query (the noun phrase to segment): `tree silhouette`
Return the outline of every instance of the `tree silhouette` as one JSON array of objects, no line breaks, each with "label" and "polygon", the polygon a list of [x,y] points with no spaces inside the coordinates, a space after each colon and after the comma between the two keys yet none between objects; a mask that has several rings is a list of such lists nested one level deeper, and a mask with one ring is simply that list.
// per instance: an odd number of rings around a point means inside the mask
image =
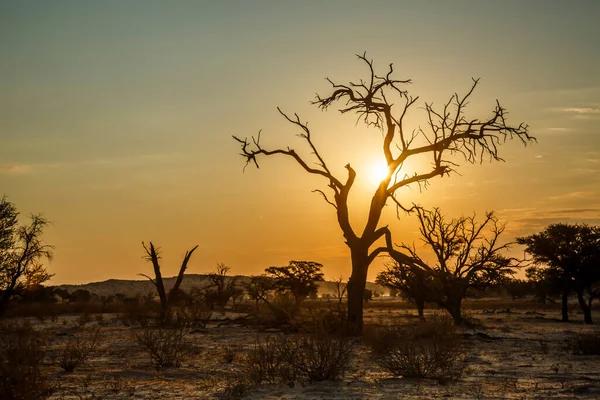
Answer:
[{"label": "tree silhouette", "polygon": [[259,305],[261,301],[266,301],[267,297],[272,290],[274,290],[275,286],[273,279],[264,275],[260,275],[256,276],[251,276],[249,280],[244,284],[245,291],[251,299],[255,301],[256,312],[259,310]]},{"label": "tree silhouette", "polygon": [[272,278],[275,289],[281,292],[290,292],[294,298],[296,305],[298,305],[305,299],[318,292],[318,287],[316,283],[324,280],[322,271],[322,264],[310,261],[290,261],[288,266],[277,267],[275,266],[265,268],[266,276]]},{"label": "tree silhouette", "polygon": [[[314,144],[311,131],[306,123],[296,114],[290,116],[278,108],[279,113],[298,130],[311,152],[313,160],[302,158],[293,148],[270,149],[262,145],[260,133],[252,139],[233,137],[241,146],[241,154],[246,160],[246,166],[251,163],[259,168],[259,157],[279,155],[291,158],[308,173],[323,177],[330,191],[330,195],[320,189],[315,190],[335,210],[338,222],[351,253],[352,272],[348,284],[348,329],[350,334],[362,333],[363,309],[362,299],[366,283],[368,268],[375,258],[383,253],[396,253],[395,258],[411,262],[411,257],[394,250],[389,226],[379,226],[383,208],[389,200],[396,205],[398,211],[411,211],[397,198],[396,193],[400,188],[413,184],[423,185],[431,178],[450,174],[458,165],[450,159],[452,155],[462,155],[468,163],[481,162],[485,159],[502,160],[497,150],[507,139],[518,138],[525,144],[535,139],[529,135],[527,125],[509,126],[506,120],[507,111],[497,101],[489,119],[468,118],[465,113],[468,102],[479,81],[475,79],[465,95],[454,94],[441,108],[436,108],[430,103],[425,103],[426,127],[407,128],[404,118],[419,98],[411,96],[405,88],[412,81],[394,79],[392,63],[384,75],[377,75],[372,61],[364,54],[357,57],[367,66],[369,73],[368,79],[346,84],[337,84],[328,79],[332,86],[332,92],[325,96],[317,95],[313,104],[324,110],[335,104],[341,104],[339,111],[343,114],[356,114],[359,120],[382,131],[382,153],[387,165],[387,176],[383,178],[372,196],[367,221],[362,230],[352,226],[349,215],[348,198],[358,173],[349,164],[345,165],[347,175],[343,178],[335,177],[321,153]],[[402,174],[402,167],[407,160],[416,158],[421,155],[430,155],[431,167],[412,175]]]},{"label": "tree silhouette", "polygon": [[237,277],[232,277],[227,275],[231,268],[222,263],[218,263],[217,266],[216,271],[208,274],[208,276],[210,283],[206,288],[204,294],[205,300],[207,304],[212,310],[215,306],[224,307],[232,297],[239,293],[240,288],[236,287]]},{"label": "tree silhouette", "polygon": [[52,259],[53,251],[53,246],[44,243],[42,239],[44,227],[49,223],[42,215],[31,215],[31,221],[29,225],[18,226],[18,213],[15,206],[4,197],[0,201],[0,316],[3,314],[12,296],[23,290],[36,287],[51,278],[44,265],[43,261]]},{"label": "tree silhouette", "polygon": [[[499,239],[505,228],[491,212],[486,213],[482,223],[477,222],[475,216],[458,218],[447,221],[438,208],[428,211],[416,208],[420,225],[419,229],[422,240],[433,254],[435,262],[429,264],[417,253],[415,246],[400,245],[402,249],[412,256],[413,260],[407,267],[416,271],[420,269],[432,278],[426,280],[423,290],[428,300],[436,303],[447,310],[457,325],[462,323],[461,303],[471,289],[484,289],[492,285],[501,283],[513,274],[518,266],[513,259],[504,257],[500,253],[509,247],[510,243],[500,244]],[[400,260],[396,260],[399,265],[403,264]]]},{"label": "tree silhouette", "polygon": [[190,258],[199,245],[197,245],[185,253],[176,281],[174,285],[168,294],[165,290],[159,260],[160,258],[159,249],[154,246],[152,242],[150,242],[148,247],[143,241],[142,244],[146,254],[144,258],[148,261],[152,262],[154,270],[155,277],[154,279],[145,274],[137,274],[148,279],[155,287],[160,298],[161,310],[161,320],[164,320],[169,317],[171,304],[170,304],[169,299],[175,297],[178,292],[184,276]]},{"label": "tree silhouette", "polygon": [[[561,223],[549,225],[541,232],[527,236],[517,238],[517,243],[526,246],[526,252],[531,254],[538,270],[562,290],[562,321],[568,321],[568,297],[571,290],[575,290],[586,323],[592,323],[591,302],[596,295],[595,286],[600,280],[600,227],[583,224],[568,224]],[[584,293],[588,292],[588,302],[585,302]]]},{"label": "tree silhouette", "polygon": [[433,295],[428,292],[431,290],[432,285],[431,281],[433,278],[430,272],[417,266],[412,266],[396,262],[386,265],[385,269],[379,273],[376,278],[375,282],[392,290],[397,290],[401,292],[405,298],[414,303],[417,307],[419,318],[424,320],[424,309],[426,301],[432,301]]}]

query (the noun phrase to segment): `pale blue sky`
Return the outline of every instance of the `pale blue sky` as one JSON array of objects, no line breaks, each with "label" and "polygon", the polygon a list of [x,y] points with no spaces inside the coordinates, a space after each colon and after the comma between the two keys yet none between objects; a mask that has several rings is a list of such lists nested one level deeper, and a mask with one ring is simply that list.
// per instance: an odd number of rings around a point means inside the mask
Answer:
[{"label": "pale blue sky", "polygon": [[[408,198],[442,207],[452,215],[495,208],[509,223],[509,235],[529,233],[554,220],[600,222],[600,1],[301,1],[0,1],[0,189],[23,213],[42,212],[54,222],[46,238],[58,247],[51,270],[56,273],[55,282],[78,282],[116,278],[131,278],[147,267],[141,259],[141,240],[152,240],[164,248],[167,274],[172,273],[185,249],[200,244],[189,272],[207,272],[219,261],[230,264],[236,273],[257,273],[267,266],[302,258],[323,262],[329,277],[350,273],[348,255],[330,209],[309,189],[323,187],[319,180],[309,179],[287,160],[267,160],[261,170],[242,173],[243,162],[230,135],[247,136],[263,129],[265,143],[281,144],[296,143],[292,131],[274,110],[278,105],[309,120],[325,156],[340,169],[347,162],[366,167],[377,156],[378,136],[331,111],[324,114],[309,104],[316,92],[327,92],[326,76],[341,82],[361,77],[365,71],[353,55],[365,51],[382,70],[392,61],[399,78],[412,78],[411,92],[427,101],[440,102],[468,88],[471,76],[483,78],[470,106],[472,115],[485,118],[497,97],[509,111],[512,123],[528,122],[539,143],[526,149],[511,143],[503,153],[506,163],[461,168],[462,175],[434,181],[427,193],[407,193]],[[397,223],[390,217],[400,238],[412,239],[410,218]],[[356,193],[357,220],[368,198],[366,189]],[[423,121],[422,114],[417,110],[408,121],[415,126]]]}]

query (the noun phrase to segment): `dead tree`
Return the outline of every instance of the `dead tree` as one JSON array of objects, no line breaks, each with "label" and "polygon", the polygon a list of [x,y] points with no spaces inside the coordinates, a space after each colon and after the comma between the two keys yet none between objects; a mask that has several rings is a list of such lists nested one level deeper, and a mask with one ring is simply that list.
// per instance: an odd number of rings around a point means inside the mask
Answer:
[{"label": "dead tree", "polygon": [[199,245],[197,245],[190,250],[186,252],[183,260],[175,283],[167,295],[165,289],[159,263],[160,256],[159,249],[154,246],[152,242],[149,242],[149,247],[143,242],[141,242],[146,253],[144,257],[148,261],[152,262],[154,270],[155,278],[153,279],[145,274],[137,274],[148,279],[155,287],[160,298],[161,310],[161,319],[163,320],[169,316],[171,305],[169,299],[178,292],[184,276],[190,258]]},{"label": "dead tree", "polygon": [[[377,256],[386,253],[396,253],[395,258],[411,263],[413,258],[394,249],[390,229],[379,224],[383,208],[389,200],[397,207],[397,211],[411,211],[396,195],[398,190],[411,184],[424,185],[433,177],[448,175],[458,166],[450,157],[461,154],[468,163],[481,162],[485,159],[502,161],[497,148],[507,140],[517,138],[524,144],[536,139],[529,135],[527,125],[522,123],[517,126],[508,125],[506,119],[507,113],[497,100],[490,117],[482,120],[465,116],[465,109],[479,81],[475,79],[466,94],[462,96],[455,94],[438,109],[430,103],[424,103],[426,126],[411,129],[405,125],[405,117],[419,98],[411,96],[405,88],[412,81],[394,79],[392,63],[385,74],[379,76],[375,71],[373,63],[364,54],[357,57],[366,65],[369,72],[367,79],[347,84],[337,84],[328,79],[332,86],[332,92],[324,96],[317,95],[313,104],[324,110],[335,104],[341,104],[339,111],[343,114],[356,114],[359,120],[382,131],[382,155],[387,164],[388,172],[386,177],[382,179],[372,196],[366,224],[361,228],[353,227],[349,217],[348,198],[358,173],[347,163],[345,178],[335,176],[312,140],[312,132],[296,113],[292,116],[278,108],[279,113],[299,131],[299,136],[305,141],[313,159],[303,157],[294,149],[288,147],[272,149],[263,146],[260,133],[250,139],[233,136],[241,146],[241,155],[246,159],[246,166],[253,163],[258,169],[260,157],[280,155],[292,159],[307,173],[323,177],[330,194],[320,189],[314,190],[335,210],[338,222],[351,254],[352,271],[348,284],[348,329],[350,334],[360,334],[362,330],[363,312],[363,296],[369,266]],[[431,158],[431,167],[411,175],[405,174],[402,170],[405,161],[429,154]]]},{"label": "dead tree", "polygon": [[422,290],[427,300],[434,302],[448,311],[456,324],[462,324],[461,304],[471,289],[483,289],[502,282],[513,275],[519,264],[516,260],[502,256],[501,252],[507,249],[512,243],[501,244],[499,239],[505,228],[498,220],[492,212],[488,212],[481,223],[477,222],[475,216],[458,218],[447,221],[437,207],[432,211],[416,208],[419,221],[419,228],[421,239],[433,256],[435,262],[427,263],[416,250],[415,246],[401,245],[401,249],[412,257],[414,261],[406,264],[411,271],[421,271],[429,277],[423,284]]}]

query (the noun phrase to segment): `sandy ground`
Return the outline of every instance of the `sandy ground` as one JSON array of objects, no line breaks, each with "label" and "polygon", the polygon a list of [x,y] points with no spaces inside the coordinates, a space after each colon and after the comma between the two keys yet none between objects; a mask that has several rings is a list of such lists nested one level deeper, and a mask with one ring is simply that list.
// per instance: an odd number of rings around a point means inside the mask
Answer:
[{"label": "sandy ground", "polygon": [[[350,369],[342,381],[317,383],[297,382],[293,385],[265,385],[248,389],[244,398],[255,399],[413,399],[432,398],[463,399],[547,399],[600,398],[600,356],[576,356],[564,351],[563,341],[577,332],[598,328],[577,323],[558,323],[559,311],[539,311],[522,309],[508,313],[484,313],[480,310],[468,312],[479,324],[477,328],[463,329],[465,346],[469,349],[466,374],[458,382],[442,385],[433,380],[414,380],[391,377],[372,360],[370,351],[364,344],[358,344]],[[157,370],[153,367],[148,356],[136,342],[132,332],[137,328],[124,326],[115,315],[106,314],[101,321],[93,319],[84,328],[100,327],[103,339],[100,347],[74,373],[66,373],[54,365],[53,358],[71,334],[78,331],[77,316],[62,316],[55,322],[37,323],[37,327],[53,337],[53,343],[47,354],[46,368],[53,384],[60,385],[52,399],[203,399],[222,398],[226,387],[244,376],[243,358],[258,337],[269,334],[240,326],[218,326],[213,324],[189,334],[188,339],[194,346],[193,355],[179,368]],[[386,308],[367,308],[365,318],[367,323],[392,323],[415,322],[413,311]],[[232,349],[236,352],[232,363],[226,362],[224,354]]]}]

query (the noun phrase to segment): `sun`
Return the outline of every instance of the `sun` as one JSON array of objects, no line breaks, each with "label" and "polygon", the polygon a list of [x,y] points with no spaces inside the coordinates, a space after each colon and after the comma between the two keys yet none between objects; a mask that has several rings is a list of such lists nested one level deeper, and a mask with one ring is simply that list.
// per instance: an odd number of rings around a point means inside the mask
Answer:
[{"label": "sun", "polygon": [[369,173],[369,181],[373,183],[378,185],[383,179],[387,178],[389,171],[387,164],[384,160],[378,160],[371,163]]}]

